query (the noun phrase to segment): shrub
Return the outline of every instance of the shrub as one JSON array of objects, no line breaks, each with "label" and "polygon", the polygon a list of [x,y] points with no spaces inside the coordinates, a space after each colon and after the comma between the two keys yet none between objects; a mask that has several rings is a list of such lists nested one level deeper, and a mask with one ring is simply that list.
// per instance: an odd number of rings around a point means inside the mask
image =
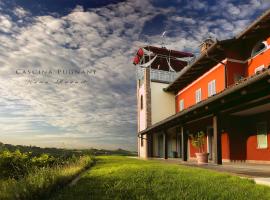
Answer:
[{"label": "shrub", "polygon": [[199,153],[205,152],[204,151],[203,146],[204,148],[205,139],[204,141],[205,133],[202,131],[198,132],[198,133],[194,135],[190,135],[192,145],[196,148],[198,149]]},{"label": "shrub", "polygon": [[75,162],[80,158],[78,157],[73,154],[56,157],[44,153],[38,156],[32,156],[32,152],[23,153],[19,151],[21,150],[17,150],[13,152],[7,150],[3,150],[5,151],[0,152],[0,172],[1,170],[0,178],[5,179],[10,178],[19,179],[25,176],[33,171],[35,171],[41,168],[58,167],[59,167],[70,164]]},{"label": "shrub", "polygon": [[21,179],[17,180],[13,178],[10,178],[4,181],[0,181],[0,199],[7,200],[12,200],[17,199],[21,200],[26,199],[26,200],[37,199],[44,199],[50,196],[53,192],[62,187],[69,182],[79,173],[84,169],[88,167],[93,163],[93,159],[88,156],[83,156],[78,158],[75,162],[70,162],[69,164],[62,166],[56,166],[51,168],[47,167],[41,168],[36,168],[27,175]]}]

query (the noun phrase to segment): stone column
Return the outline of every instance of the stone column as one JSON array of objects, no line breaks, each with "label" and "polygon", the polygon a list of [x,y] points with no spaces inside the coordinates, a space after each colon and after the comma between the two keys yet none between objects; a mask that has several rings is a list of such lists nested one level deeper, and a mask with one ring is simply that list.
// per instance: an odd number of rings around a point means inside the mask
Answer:
[{"label": "stone column", "polygon": [[[152,125],[151,114],[151,93],[150,80],[151,82],[150,75],[150,68],[146,68],[144,71],[144,78],[145,96],[145,106],[146,112],[145,116],[146,122],[146,128],[150,127]],[[152,147],[151,143],[152,143],[151,139],[152,138],[147,135],[146,134],[146,138],[147,142],[145,148],[146,153],[146,157],[148,157],[151,155],[148,153],[152,151]]]},{"label": "stone column", "polygon": [[150,82],[151,84],[150,75],[150,68],[146,68],[144,72],[144,80],[145,94],[145,98],[146,106],[145,104],[146,114],[146,126],[147,128],[151,126],[152,125],[151,114],[151,89]]}]

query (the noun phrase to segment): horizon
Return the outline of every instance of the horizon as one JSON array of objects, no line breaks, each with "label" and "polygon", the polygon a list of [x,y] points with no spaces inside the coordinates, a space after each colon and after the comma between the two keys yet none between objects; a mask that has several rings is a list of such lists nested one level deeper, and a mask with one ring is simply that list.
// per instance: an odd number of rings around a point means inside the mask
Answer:
[{"label": "horizon", "polygon": [[130,152],[137,153],[137,151],[133,151],[120,148],[115,149],[111,149],[95,148],[91,147],[87,148],[74,148],[58,147],[42,147],[34,145],[24,145],[14,144],[2,143],[0,140],[0,145],[8,145],[16,147],[18,146],[30,148],[35,148],[46,149],[50,149],[67,150],[97,150],[112,151],[116,151],[121,150]]}]

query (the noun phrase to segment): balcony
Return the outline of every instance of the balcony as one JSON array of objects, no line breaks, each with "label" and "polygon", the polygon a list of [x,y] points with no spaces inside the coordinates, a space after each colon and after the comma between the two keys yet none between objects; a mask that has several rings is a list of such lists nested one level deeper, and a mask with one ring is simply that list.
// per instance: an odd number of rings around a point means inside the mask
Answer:
[{"label": "balcony", "polygon": [[[178,74],[179,73],[174,72],[164,71],[162,70],[150,69],[150,75],[151,81],[162,82],[169,83],[173,82],[176,78]],[[136,73],[137,79],[138,80],[142,80],[144,76],[144,72],[145,68],[143,68],[137,67]]]}]

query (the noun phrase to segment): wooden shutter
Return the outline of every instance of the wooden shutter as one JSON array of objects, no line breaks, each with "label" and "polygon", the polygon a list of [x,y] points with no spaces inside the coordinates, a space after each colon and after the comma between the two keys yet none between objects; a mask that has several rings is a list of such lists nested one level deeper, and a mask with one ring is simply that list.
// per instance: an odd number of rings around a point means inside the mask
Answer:
[{"label": "wooden shutter", "polygon": [[197,91],[196,89],[195,96],[195,102],[197,103],[201,101],[201,89],[200,87]]},{"label": "wooden shutter", "polygon": [[180,101],[180,111],[184,110],[184,100],[182,98]]},{"label": "wooden shutter", "polygon": [[212,89],[212,85],[210,81],[208,84],[208,96],[209,98],[212,94],[211,93]]},{"label": "wooden shutter", "polygon": [[211,95],[217,94],[216,93],[216,80],[213,80],[212,83],[212,94]]}]

